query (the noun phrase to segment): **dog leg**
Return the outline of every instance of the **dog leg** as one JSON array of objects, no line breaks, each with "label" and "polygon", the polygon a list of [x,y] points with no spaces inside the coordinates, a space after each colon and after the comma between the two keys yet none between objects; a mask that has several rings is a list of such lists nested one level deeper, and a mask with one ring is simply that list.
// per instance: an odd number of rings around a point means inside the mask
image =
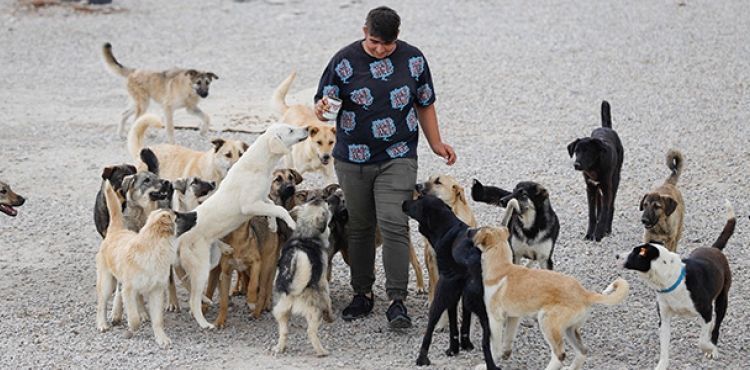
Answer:
[{"label": "dog leg", "polygon": [[165,310],[171,312],[179,312],[181,311],[178,298],[177,296],[175,279],[174,278],[175,273],[174,269],[170,268],[169,280],[168,291],[168,301]]},{"label": "dog leg", "polygon": [[126,109],[122,114],[122,116],[120,122],[118,126],[117,135],[122,139],[126,139],[127,135],[127,133],[125,129],[125,125],[127,121],[135,112],[135,106],[131,106]]},{"label": "dog leg", "polygon": [[262,265],[260,251],[256,248],[251,248],[249,255],[249,264],[250,268],[248,272],[249,278],[247,285],[246,297],[246,301],[251,311],[254,311],[255,306],[259,304],[258,296]]},{"label": "dog leg", "polygon": [[165,127],[166,129],[167,143],[171,144],[175,144],[174,133],[173,110],[172,106],[166,105],[163,108],[165,116],[166,123]]},{"label": "dog leg", "polygon": [[588,207],[589,211],[588,216],[588,226],[586,234],[584,238],[586,240],[594,240],[594,233],[597,222],[597,203],[598,198],[597,194],[598,190],[596,185],[591,184],[587,182],[586,184]]},{"label": "dog leg", "polygon": [[[720,331],[720,327],[722,323],[726,313],[728,302],[728,291],[726,287],[719,295],[716,299],[715,304],[715,322],[712,333],[711,337],[711,341],[715,347],[718,343],[718,339]],[[715,359],[718,355],[718,348],[714,354]]]},{"label": "dog leg", "polygon": [[544,337],[551,351],[551,358],[545,370],[558,370],[562,368],[562,362],[565,358],[563,336],[563,334],[558,326],[557,322],[559,318],[552,315],[552,314],[541,311],[538,316],[538,320]]},{"label": "dog leg", "polygon": [[428,278],[429,282],[428,291],[428,302],[432,302],[434,297],[435,292],[435,288],[439,277],[439,273],[437,269],[437,264],[435,255],[433,250],[429,243],[426,240],[424,243],[424,250],[425,262],[428,272]]},{"label": "dog leg", "polygon": [[163,289],[158,288],[151,291],[148,298],[149,302],[149,310],[151,318],[152,327],[157,344],[163,348],[168,347],[171,343],[171,341],[164,331],[163,314],[164,309],[163,305],[164,301],[164,294]]},{"label": "dog leg", "polygon": [[309,310],[312,311],[317,311],[315,312],[307,312],[306,318],[308,326],[307,331],[308,337],[312,345],[315,350],[318,357],[324,357],[329,355],[329,352],[323,348],[318,336],[318,331],[320,324],[320,319],[322,312],[315,310]]},{"label": "dog leg", "polygon": [[208,281],[209,267],[209,251],[210,245],[204,240],[199,240],[194,243],[202,243],[199,245],[195,244],[191,245],[180,245],[182,250],[180,254],[181,264],[186,270],[190,279],[190,292],[189,305],[193,316],[196,320],[199,326],[204,329],[213,329],[214,325],[206,321],[201,308],[201,304],[203,296],[203,289]]},{"label": "dog leg", "polygon": [[409,240],[409,256],[411,265],[415,273],[416,285],[417,290],[417,294],[424,294],[425,292],[424,280],[422,268],[417,257],[416,252],[411,240]]},{"label": "dog leg", "polygon": [[229,292],[233,268],[228,265],[230,264],[223,261],[218,268],[220,268],[219,285],[219,313],[214,323],[217,328],[222,328],[225,326],[229,302]]},{"label": "dog leg", "polygon": [[[493,354],[493,358],[496,358],[502,352],[503,336],[504,326],[506,322],[504,313],[492,312],[488,312],[488,321],[490,329],[491,335],[491,350]],[[503,355],[503,359],[506,359]]]},{"label": "dog leg", "polygon": [[279,300],[274,308],[272,313],[278,324],[279,330],[279,336],[277,344],[273,350],[274,354],[278,354],[283,353],[286,347],[287,338],[289,330],[289,326],[288,323],[291,311],[292,305],[291,299],[284,295]]},{"label": "dog leg", "polygon": [[427,328],[421,344],[419,355],[416,361],[416,366],[429,366],[431,363],[428,357],[429,347],[430,347],[435,326],[443,312],[450,307],[455,307],[460,296],[456,293],[460,291],[461,287],[455,283],[447,283],[442,279],[437,283],[435,299],[430,306],[428,322]]},{"label": "dog leg", "polygon": [[107,330],[111,327],[107,324],[106,317],[106,307],[108,299],[112,295],[116,282],[115,278],[101,266],[98,268],[97,285],[97,301],[96,322],[97,328],[101,333]]},{"label": "dog leg", "polygon": [[660,305],[660,316],[661,320],[660,325],[660,358],[656,368],[656,370],[667,370],[669,363],[669,348],[670,344],[671,324],[671,314],[668,313],[661,309],[661,307],[666,305]]},{"label": "dog leg", "polygon": [[272,203],[267,203],[263,201],[259,202],[255,202],[247,204],[243,204],[241,207],[241,212],[246,216],[262,216],[278,218],[283,220],[291,230],[295,229],[296,225],[295,221],[291,217],[286,209]]},{"label": "dog leg", "polygon": [[[446,356],[451,357],[457,355],[459,351],[459,337],[457,321],[457,306],[448,308],[449,326],[449,348],[445,351]],[[463,328],[463,322],[462,325]]]},{"label": "dog leg", "polygon": [[482,331],[482,347],[485,364],[486,368],[492,370],[500,370],[500,368],[496,365],[492,355],[491,344],[491,327],[490,327],[488,315],[485,309],[483,306],[475,307],[479,310],[475,312],[479,320]]},{"label": "dog leg", "polygon": [[253,289],[258,291],[258,296],[253,314],[254,319],[260,318],[264,310],[270,309],[273,287],[274,278],[276,271],[277,262],[279,258],[280,249],[280,245],[278,234],[271,234],[265,248],[263,248],[262,253],[259,282],[258,286],[252,287],[248,284],[248,289]]},{"label": "dog leg", "polygon": [[570,327],[565,330],[565,334],[567,339],[574,348],[576,352],[574,359],[568,370],[577,370],[581,369],[588,353],[588,348],[583,344],[579,328]]},{"label": "dog leg", "polygon": [[597,213],[598,218],[594,232],[594,240],[598,242],[604,237],[611,221],[612,215],[611,213],[614,200],[611,188],[604,183],[600,183],[600,200],[601,212]]},{"label": "dog leg", "polygon": [[714,327],[715,323],[715,319],[709,322],[701,324],[701,333],[699,339],[699,347],[703,352],[705,358],[710,359],[714,359],[718,358],[718,350],[716,346],[710,341],[711,333]]},{"label": "dog leg", "polygon": [[149,317],[148,311],[145,306],[144,298],[141,294],[137,294],[136,299],[137,299],[139,315],[141,319],[141,321],[145,322],[150,320],[150,315]]},{"label": "dog leg", "polygon": [[124,284],[123,285],[122,292],[124,303],[125,308],[127,316],[129,336],[133,334],[139,329],[141,321],[140,320],[137,293],[130,287]]},{"label": "dog leg", "polygon": [[208,134],[210,123],[210,119],[208,115],[204,113],[201,109],[196,106],[191,106],[193,107],[188,107],[187,111],[191,114],[200,118],[201,122],[200,131],[200,136],[205,136]]},{"label": "dog leg", "polygon": [[515,336],[517,332],[518,327],[522,317],[507,317],[507,318],[504,324],[504,335],[502,339],[502,353],[502,359],[506,360],[510,358],[512,353],[512,345]]},{"label": "dog leg", "polygon": [[475,349],[470,340],[471,318],[471,311],[466,305],[465,301],[462,301],[462,319],[460,331],[461,348],[468,351]]},{"label": "dog leg", "polygon": [[323,299],[325,306],[322,316],[324,321],[328,323],[334,322],[334,318],[332,306],[332,302],[330,296],[330,291],[329,287],[327,283],[325,283],[324,292],[322,299]]},{"label": "dog leg", "polygon": [[[228,256],[222,256],[219,265],[211,269],[209,273],[205,295],[209,300],[213,300],[217,285],[219,284],[220,274],[221,276],[222,265],[226,263],[225,260],[227,258],[232,258]],[[209,304],[202,304],[202,308],[204,315],[207,310]]]},{"label": "dog leg", "polygon": [[120,284],[115,281],[115,290],[112,309],[111,314],[111,321],[113,325],[118,325],[122,322],[123,308],[123,304],[122,295],[121,291]]}]

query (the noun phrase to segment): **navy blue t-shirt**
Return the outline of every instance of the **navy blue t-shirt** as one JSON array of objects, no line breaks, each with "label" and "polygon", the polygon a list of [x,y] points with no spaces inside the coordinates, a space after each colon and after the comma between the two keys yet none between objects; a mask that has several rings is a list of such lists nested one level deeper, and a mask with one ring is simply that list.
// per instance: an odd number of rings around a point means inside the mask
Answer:
[{"label": "navy blue t-shirt", "polygon": [[332,58],[321,77],[315,98],[316,102],[324,96],[333,96],[342,100],[342,106],[336,121],[337,133],[333,156],[338,160],[357,164],[376,163],[395,158],[415,158],[417,154],[418,132],[419,124],[415,105],[426,107],[435,101],[434,90],[431,76],[426,59],[418,48],[399,40],[393,53],[386,58],[378,59],[367,54],[361,45],[362,39],[343,48]]}]

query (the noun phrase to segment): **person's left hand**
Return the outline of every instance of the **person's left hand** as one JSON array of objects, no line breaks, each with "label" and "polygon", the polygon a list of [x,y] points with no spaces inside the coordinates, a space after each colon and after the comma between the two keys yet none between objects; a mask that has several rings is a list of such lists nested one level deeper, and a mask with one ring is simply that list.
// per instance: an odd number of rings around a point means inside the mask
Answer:
[{"label": "person's left hand", "polygon": [[457,157],[452,147],[445,143],[441,142],[432,146],[433,152],[446,160],[446,164],[450,166],[456,163]]}]

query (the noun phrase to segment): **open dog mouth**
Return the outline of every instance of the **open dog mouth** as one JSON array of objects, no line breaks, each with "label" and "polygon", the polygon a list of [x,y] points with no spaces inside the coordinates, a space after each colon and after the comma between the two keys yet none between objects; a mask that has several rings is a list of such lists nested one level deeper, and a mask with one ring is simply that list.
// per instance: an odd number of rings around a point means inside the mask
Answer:
[{"label": "open dog mouth", "polygon": [[17,216],[17,212],[12,206],[3,204],[0,204],[0,211],[4,213],[9,216],[13,217]]},{"label": "open dog mouth", "polygon": [[158,201],[168,199],[170,191],[169,192],[168,186],[157,191],[153,191],[149,193],[149,196],[152,201]]}]

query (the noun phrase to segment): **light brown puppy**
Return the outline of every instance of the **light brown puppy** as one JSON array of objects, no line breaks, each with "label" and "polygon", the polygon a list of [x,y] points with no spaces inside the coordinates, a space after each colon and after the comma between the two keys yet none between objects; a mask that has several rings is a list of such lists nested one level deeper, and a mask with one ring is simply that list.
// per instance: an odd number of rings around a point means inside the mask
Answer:
[{"label": "light brown puppy", "polygon": [[310,126],[308,139],[292,148],[291,154],[286,156],[286,166],[295,169],[302,174],[315,171],[324,173],[326,184],[334,183],[334,176],[332,150],[335,144],[336,132],[335,124],[325,122],[318,120],[312,108],[304,105],[287,105],[285,99],[290,87],[297,73],[293,73],[279,85],[272,96],[272,105],[282,117],[280,121],[300,126]]},{"label": "light brown puppy", "polygon": [[667,167],[672,171],[670,175],[663,184],[645,195],[641,200],[640,209],[643,213],[641,220],[645,228],[643,241],[647,243],[652,241],[661,242],[670,252],[675,252],[682,233],[685,208],[681,193],[676,185],[684,165],[684,158],[681,152],[675,149],[667,151],[666,160]]},{"label": "light brown puppy", "polygon": [[[492,334],[492,352],[496,355],[501,353],[504,359],[509,358],[512,350],[512,344],[520,319],[525,316],[536,315],[545,339],[553,353],[547,369],[561,369],[564,358],[564,337],[568,340],[577,353],[569,369],[580,369],[588,352],[587,347],[582,343],[580,329],[584,323],[593,304],[613,305],[622,302],[629,292],[629,286],[626,280],[618,278],[606,288],[602,294],[588,291],[574,278],[551,270],[531,269],[513,263],[513,254],[508,242],[509,230],[505,227],[484,227],[469,230],[468,235],[482,254],[481,260],[485,302]],[[509,202],[504,223],[506,225],[514,209],[518,210],[518,202],[514,199]],[[502,337],[502,349],[499,341]]]},{"label": "light brown puppy", "polygon": [[[421,184],[417,184],[416,191],[422,195],[429,194],[437,197],[447,204],[460,220],[465,223],[470,227],[477,227],[477,223],[474,215],[468,204],[464,189],[452,176],[439,174],[431,176],[427,181]],[[429,242],[425,239],[424,244],[424,250],[425,262],[428,270],[429,286],[429,302],[432,302],[439,275],[438,272],[435,252]],[[444,315],[445,318],[441,318],[441,325],[438,327],[444,326],[447,315]]]},{"label": "light brown puppy", "polygon": [[168,282],[171,266],[177,257],[177,245],[174,239],[178,233],[191,228],[195,223],[195,214],[181,214],[168,210],[157,210],[150,213],[146,222],[139,232],[128,230],[125,226],[119,200],[110,183],[105,184],[105,196],[110,219],[106,235],[96,256],[97,276],[97,308],[96,321],[97,329],[103,332],[109,328],[105,313],[107,302],[118,283],[122,284],[122,293],[116,295],[112,310],[112,320],[114,324],[121,321],[123,300],[127,312],[128,326],[131,334],[139,328],[141,320],[140,308],[144,296],[148,298],[149,314],[156,341],[161,347],[168,346],[171,342],[163,328],[164,295]]},{"label": "light brown puppy", "polygon": [[19,207],[25,203],[25,198],[18,194],[12,191],[9,185],[1,181],[0,182],[0,212],[2,212],[9,216],[14,217],[17,215],[17,210],[13,207]]},{"label": "light brown puppy", "polygon": [[136,119],[145,113],[152,99],[163,108],[167,122],[167,139],[169,143],[174,144],[174,133],[173,114],[176,109],[185,108],[191,114],[200,118],[202,122],[200,129],[201,135],[207,135],[210,123],[210,118],[196,106],[200,99],[208,96],[210,83],[219,77],[211,72],[205,72],[192,69],[184,69],[174,68],[163,71],[150,71],[125,67],[116,60],[112,53],[112,47],[110,43],[106,43],[102,50],[105,64],[116,74],[127,79],[127,90],[134,104],[123,112],[121,121],[118,127],[118,132],[121,137],[125,138],[125,123],[134,113]]},{"label": "light brown puppy", "polygon": [[[198,177],[205,181],[213,181],[218,185],[226,175],[228,171],[239,159],[249,146],[242,141],[225,139],[215,139],[211,141],[215,148],[204,152],[193,150],[179,145],[165,144],[154,145],[149,147],[157,157],[159,164],[159,176],[174,182],[179,178]],[[151,127],[163,127],[161,120],[153,114],[145,114],[136,120],[128,135],[128,148],[135,162],[139,163],[138,168],[145,167],[140,161],[140,153],[143,146],[143,138],[147,129]]]},{"label": "light brown puppy", "polygon": [[[208,282],[206,296],[212,298],[218,282],[220,295],[219,306],[219,313],[214,323],[217,328],[225,327],[229,301],[232,273],[236,270],[239,274],[237,283],[246,295],[246,300],[254,318],[259,318],[263,311],[271,308],[271,301],[273,285],[273,279],[278,259],[280,247],[286,239],[285,235],[290,232],[283,223],[279,223],[279,232],[271,232],[267,217],[254,217],[221,240],[230,245],[233,250],[231,254],[223,255],[219,265],[211,271]],[[270,190],[269,197],[274,203],[290,211],[294,206],[294,200],[295,186],[302,182],[303,178],[297,171],[290,169],[278,169],[273,172],[273,179]]]}]

